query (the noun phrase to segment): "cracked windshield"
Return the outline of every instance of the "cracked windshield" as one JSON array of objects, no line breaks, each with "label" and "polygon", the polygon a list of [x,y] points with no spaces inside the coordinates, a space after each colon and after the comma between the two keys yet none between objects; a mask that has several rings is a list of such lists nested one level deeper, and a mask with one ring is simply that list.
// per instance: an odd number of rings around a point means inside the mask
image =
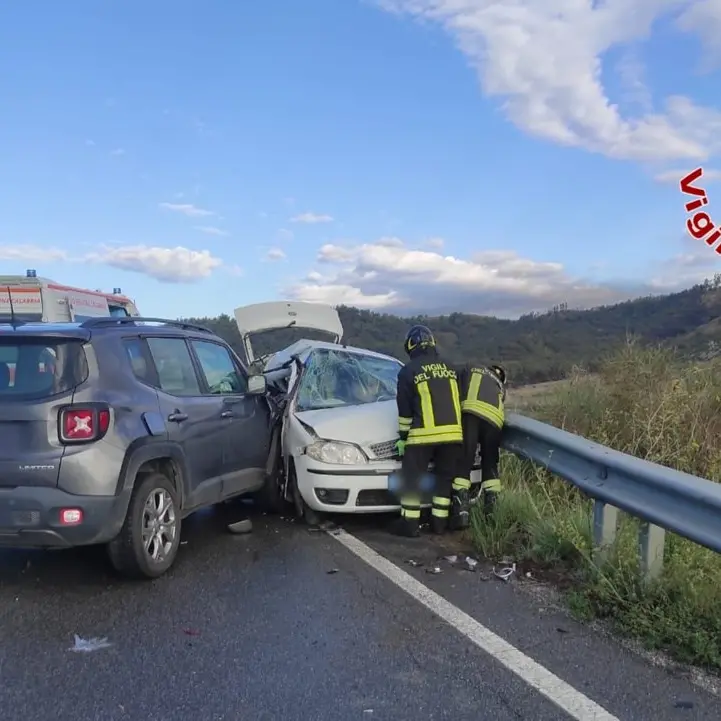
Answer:
[{"label": "cracked windshield", "polygon": [[298,396],[298,410],[312,410],[364,404],[395,399],[397,375],[401,367],[400,363],[380,358],[343,351],[327,350],[316,350],[310,355],[300,384]]}]

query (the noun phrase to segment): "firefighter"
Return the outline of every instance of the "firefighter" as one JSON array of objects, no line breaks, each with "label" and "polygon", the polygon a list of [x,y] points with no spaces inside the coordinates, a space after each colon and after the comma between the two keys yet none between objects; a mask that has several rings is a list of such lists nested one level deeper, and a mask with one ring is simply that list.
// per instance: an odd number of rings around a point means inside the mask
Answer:
[{"label": "firefighter", "polygon": [[395,530],[399,535],[414,537],[419,535],[421,508],[421,481],[428,471],[429,463],[433,461],[436,484],[432,501],[431,531],[441,533],[448,528],[451,503],[451,484],[462,453],[462,434],[460,396],[456,370],[439,357],[433,333],[424,325],[415,325],[408,332],[403,346],[410,360],[399,372],[397,384],[397,401],[399,420],[399,437],[397,451],[402,460],[401,479],[401,516],[396,523]]},{"label": "firefighter", "polygon": [[505,419],[504,404],[506,396],[506,372],[501,366],[493,365],[487,367],[468,365],[460,371],[459,383],[461,394],[463,441],[463,451],[460,469],[452,484],[451,529],[456,530],[468,527],[471,501],[470,495],[471,483],[470,478],[478,446],[481,451],[481,487],[479,496],[486,514],[491,514],[501,488],[499,462],[501,435]]}]

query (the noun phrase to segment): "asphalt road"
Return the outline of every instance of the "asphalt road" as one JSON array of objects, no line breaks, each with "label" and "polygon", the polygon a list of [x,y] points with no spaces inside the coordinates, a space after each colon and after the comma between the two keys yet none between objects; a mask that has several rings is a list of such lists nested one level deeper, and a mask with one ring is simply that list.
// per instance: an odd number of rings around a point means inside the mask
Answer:
[{"label": "asphalt road", "polygon": [[[0,697],[2,721],[209,721],[232,720],[334,721],[517,720],[549,721],[572,718],[501,662],[505,659],[485,652],[469,639],[469,621],[459,631],[341,543],[338,537],[275,518],[255,517],[252,535],[228,535],[224,524],[238,518],[239,507],[227,507],[194,516],[185,523],[181,553],[174,570],[158,581],[130,583],[117,580],[109,573],[103,554],[94,549],[57,553],[3,552],[0,556]],[[348,521],[344,528],[397,567],[437,593],[445,606],[466,613],[573,687],[570,693],[599,703],[611,718],[635,721],[719,720],[721,700],[692,685],[688,680],[655,667],[600,634],[575,623],[551,607],[523,581],[501,582],[481,569],[471,573],[442,562],[443,572],[435,576],[424,569],[455,548],[435,546],[430,540],[404,541],[389,538],[374,519]],[[83,638],[106,637],[111,646],[87,653],[71,653],[75,633]],[[426,565],[414,569],[406,562],[411,558]]]}]

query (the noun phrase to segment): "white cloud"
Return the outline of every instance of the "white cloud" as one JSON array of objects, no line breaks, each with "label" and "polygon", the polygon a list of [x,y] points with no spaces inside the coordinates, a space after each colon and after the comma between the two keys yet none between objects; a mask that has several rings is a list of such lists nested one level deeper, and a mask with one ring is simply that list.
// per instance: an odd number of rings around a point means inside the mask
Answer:
[{"label": "white cloud", "polygon": [[15,246],[7,245],[0,245],[0,260],[7,261],[42,261],[51,262],[67,260],[68,256],[67,252],[61,249],[44,247],[33,245],[19,245]]},{"label": "white cloud", "polygon": [[721,0],[695,0],[686,4],[689,5],[678,19],[678,26],[683,30],[690,33],[697,33],[702,39],[707,54],[701,66],[709,71],[721,58],[721,49],[717,40],[721,34]]},{"label": "white cloud", "polygon": [[[655,21],[682,9],[679,26],[682,30],[700,32],[710,47],[717,49],[721,8],[719,0],[607,0],[603,3],[583,0],[375,0],[382,9],[437,23],[450,34],[477,72],[486,95],[501,99],[506,114],[517,127],[531,134],[565,146],[578,147],[615,158],[638,160],[703,160],[721,151],[721,111],[696,105],[689,99],[679,95],[666,97],[663,111],[643,109],[638,116],[624,116],[618,106],[611,102],[602,84],[603,55],[610,49],[636,47],[650,37]],[[639,97],[643,86],[642,69],[638,64],[625,77]]]},{"label": "white cloud", "polygon": [[[657,174],[654,178],[657,182],[679,184],[682,178],[689,174],[695,168],[686,168],[688,169],[671,170],[665,171]],[[709,169],[704,168],[702,177],[694,184],[699,185],[699,182],[702,186],[704,181],[710,181],[712,182],[721,180],[721,170]]]},{"label": "white cloud", "polygon": [[210,235],[222,237],[226,237],[230,234],[228,232],[220,228],[213,226],[196,226],[196,230],[205,234]]},{"label": "white cloud", "polygon": [[424,244],[425,247],[429,249],[440,250],[444,248],[445,242],[443,238],[435,237],[436,238],[431,238],[427,240]]},{"label": "white cloud", "polygon": [[463,311],[510,317],[532,311],[543,311],[559,303],[566,303],[573,308],[586,308],[619,301],[650,291],[640,284],[621,286],[591,282],[571,276],[561,263],[536,261],[507,250],[483,251],[467,259],[389,243],[368,243],[359,245],[324,244],[318,251],[317,260],[328,272],[313,271],[287,291],[295,299],[332,303],[344,303],[402,313]]},{"label": "white cloud", "polygon": [[285,252],[279,248],[270,248],[266,254],[265,259],[271,261],[276,261],[285,260],[286,256]]},{"label": "white cloud", "polygon": [[288,241],[293,240],[294,236],[293,232],[289,230],[284,228],[280,228],[277,232],[277,237],[279,241]]},{"label": "white cloud", "polygon": [[404,247],[404,243],[400,238],[393,236],[383,236],[376,241],[376,244],[382,246],[392,248]]},{"label": "white cloud", "polygon": [[657,262],[651,269],[649,286],[657,292],[665,293],[674,292],[702,282],[706,279],[712,277],[721,270],[721,257],[710,247],[686,234],[679,238],[678,253],[673,257]]},{"label": "white cloud", "polygon": [[209,277],[211,273],[222,265],[222,260],[213,256],[208,250],[198,251],[179,246],[174,248],[139,245],[133,246],[107,246],[98,251],[87,256],[88,261],[100,263],[125,270],[141,273],[164,282],[185,283]]},{"label": "white cloud", "polygon": [[35,261],[102,264],[128,271],[134,271],[165,282],[186,283],[209,277],[213,271],[222,267],[224,262],[219,258],[215,257],[207,250],[198,251],[179,246],[173,248],[141,245],[124,246],[108,245],[89,253],[71,254],[60,248],[29,245],[0,245],[0,261]]},{"label": "white cloud", "polygon": [[240,277],[244,275],[244,271],[241,266],[237,265],[231,265],[229,266],[225,266],[224,269],[227,273],[235,277]]},{"label": "white cloud", "polygon": [[85,145],[89,147],[92,147],[96,145],[95,141],[94,141],[91,139],[86,139],[85,141]]},{"label": "white cloud", "polygon": [[207,210],[188,203],[182,204],[164,202],[160,203],[160,207],[166,210],[182,214],[188,217],[206,217],[216,215],[211,211]]},{"label": "white cloud", "polygon": [[374,294],[367,294],[352,286],[340,284],[336,285],[320,285],[311,283],[298,286],[293,289],[293,297],[297,300],[335,305],[341,304],[376,310],[385,310],[394,305],[398,295],[394,292]]},{"label": "white cloud", "polygon": [[326,214],[316,214],[311,212],[307,212],[295,216],[290,219],[291,222],[309,224],[327,223],[333,221],[333,217]]},{"label": "white cloud", "polygon": [[109,153],[113,156],[119,157],[125,155],[126,151],[122,148],[117,148],[113,150]]}]

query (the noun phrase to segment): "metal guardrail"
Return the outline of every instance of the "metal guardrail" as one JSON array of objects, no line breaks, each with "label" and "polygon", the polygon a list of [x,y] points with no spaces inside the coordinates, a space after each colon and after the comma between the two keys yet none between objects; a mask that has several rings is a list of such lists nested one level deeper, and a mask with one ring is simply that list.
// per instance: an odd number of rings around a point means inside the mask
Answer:
[{"label": "metal guardrail", "polygon": [[515,414],[507,414],[502,447],[518,456],[545,468],[569,482],[594,499],[593,526],[593,540],[596,554],[602,559],[616,538],[619,509],[640,519],[639,547],[641,570],[646,578],[656,578],[662,570],[666,529],[721,554],[721,484],[687,474],[613,450],[579,436],[530,418]]}]

